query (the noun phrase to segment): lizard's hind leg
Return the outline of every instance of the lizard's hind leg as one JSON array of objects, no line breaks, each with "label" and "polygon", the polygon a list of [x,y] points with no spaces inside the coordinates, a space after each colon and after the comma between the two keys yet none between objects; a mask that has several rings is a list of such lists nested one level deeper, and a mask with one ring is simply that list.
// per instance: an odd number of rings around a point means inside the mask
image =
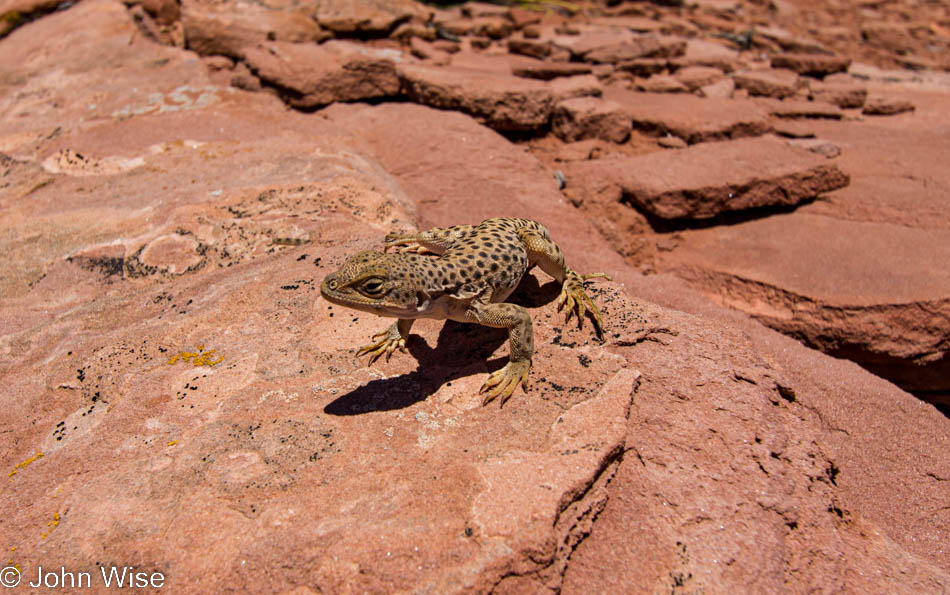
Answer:
[{"label": "lizard's hind leg", "polygon": [[460,225],[446,228],[433,228],[423,232],[405,234],[398,232],[392,232],[385,237],[384,244],[384,252],[390,248],[400,251],[421,254],[429,254],[442,255],[456,240],[466,236],[474,229],[472,225]]},{"label": "lizard's hind leg", "polygon": [[575,313],[578,319],[578,327],[582,328],[585,314],[590,313],[597,337],[603,341],[603,319],[600,310],[584,290],[583,281],[592,278],[599,277],[611,280],[610,276],[605,273],[595,273],[582,276],[567,266],[560,248],[550,238],[545,228],[537,223],[537,229],[525,228],[519,229],[519,235],[529,255],[529,262],[537,265],[546,273],[562,284],[561,292],[557,300],[558,312],[566,307],[567,311],[565,322],[566,324]]}]

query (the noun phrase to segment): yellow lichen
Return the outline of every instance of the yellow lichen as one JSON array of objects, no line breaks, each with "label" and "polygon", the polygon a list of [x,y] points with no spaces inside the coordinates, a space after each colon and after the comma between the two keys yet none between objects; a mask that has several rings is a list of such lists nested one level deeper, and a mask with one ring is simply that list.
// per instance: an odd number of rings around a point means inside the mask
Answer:
[{"label": "yellow lichen", "polygon": [[174,364],[180,360],[189,361],[195,366],[213,366],[221,362],[226,358],[223,355],[214,360],[213,357],[217,350],[204,351],[204,345],[197,345],[197,352],[182,352],[172,357],[168,362],[169,365]]},{"label": "yellow lichen", "polygon": [[34,456],[16,465],[13,470],[9,473],[8,477],[12,477],[12,476],[17,474],[19,469],[23,469],[40,458],[44,457],[44,453],[38,452]]},{"label": "yellow lichen", "polygon": [[167,446],[173,446],[177,444],[178,440],[173,440],[169,442],[168,441]]},{"label": "yellow lichen", "polygon": [[59,512],[55,512],[53,518],[46,526],[49,530],[41,534],[41,538],[44,539],[57,527],[60,521],[60,516]]}]

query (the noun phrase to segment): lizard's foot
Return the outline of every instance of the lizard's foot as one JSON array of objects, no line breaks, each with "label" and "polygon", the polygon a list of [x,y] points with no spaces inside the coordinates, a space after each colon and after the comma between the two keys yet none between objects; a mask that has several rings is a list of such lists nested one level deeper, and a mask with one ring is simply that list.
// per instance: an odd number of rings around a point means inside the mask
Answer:
[{"label": "lizard's foot", "polygon": [[397,232],[391,232],[384,238],[384,252],[391,248],[397,251],[421,254],[436,254],[418,243],[416,234],[404,234]]},{"label": "lizard's foot", "polygon": [[572,315],[576,314],[578,318],[578,327],[582,329],[585,313],[590,311],[597,336],[603,341],[603,322],[601,313],[596,305],[585,292],[582,281],[592,278],[599,277],[611,280],[610,276],[604,273],[595,273],[582,276],[574,272],[569,272],[562,285],[562,289],[557,301],[558,312],[566,307],[567,311],[565,323],[569,321]]},{"label": "lizard's foot", "polygon": [[406,351],[406,340],[400,333],[395,324],[371,337],[376,342],[360,347],[357,353],[357,358],[368,353],[370,357],[368,364],[371,365],[381,356],[385,353],[387,363],[393,352],[397,349],[405,353]]},{"label": "lizard's foot", "polygon": [[501,397],[500,403],[502,407],[520,384],[526,392],[528,375],[531,365],[530,360],[511,361],[502,368],[491,374],[478,393],[486,393],[482,405],[486,405],[497,397]]}]

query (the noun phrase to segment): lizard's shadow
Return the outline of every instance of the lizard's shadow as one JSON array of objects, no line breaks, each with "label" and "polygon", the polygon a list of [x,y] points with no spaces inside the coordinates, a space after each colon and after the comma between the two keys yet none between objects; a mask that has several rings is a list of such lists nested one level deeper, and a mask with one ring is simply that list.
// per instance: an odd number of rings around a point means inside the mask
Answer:
[{"label": "lizard's shadow", "polygon": [[[409,373],[389,378],[374,380],[343,395],[326,405],[324,412],[330,415],[344,416],[379,411],[402,409],[427,398],[445,384],[469,374],[468,370],[475,364],[486,361],[497,348],[508,339],[508,330],[446,321],[439,334],[435,348],[431,348],[416,335],[410,335],[406,347],[419,364],[418,368]],[[537,308],[554,300],[560,292],[560,284],[553,281],[540,285],[534,275],[525,275],[515,292],[505,301],[529,308]],[[489,371],[497,370],[505,364],[507,356],[487,361]],[[401,356],[398,352],[393,357]]]}]

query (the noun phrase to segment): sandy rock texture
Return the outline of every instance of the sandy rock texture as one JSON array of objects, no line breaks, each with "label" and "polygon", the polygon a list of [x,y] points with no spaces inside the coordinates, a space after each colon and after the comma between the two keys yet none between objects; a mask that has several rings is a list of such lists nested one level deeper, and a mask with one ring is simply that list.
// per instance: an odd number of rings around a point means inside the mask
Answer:
[{"label": "sandy rock texture", "polygon": [[[101,590],[98,567],[131,567],[161,576],[173,592],[803,592],[950,592],[950,397],[950,324],[948,131],[947,8],[939,3],[866,3],[859,9],[803,2],[592,2],[576,12],[472,2],[457,6],[386,0],[246,3],[160,0],[0,1],[0,451],[7,472],[0,537],[6,563],[32,582],[40,567],[90,573]],[[492,216],[528,217],[545,223],[573,269],[613,275],[586,285],[606,318],[604,343],[555,311],[559,286],[539,270],[527,275],[511,299],[532,313],[536,344],[529,384],[503,407],[482,405],[476,390],[508,357],[504,330],[431,320],[416,323],[406,352],[369,367],[354,352],[391,321],[330,305],[319,296],[319,282],[356,251],[381,248],[386,232],[477,222]]]}]

